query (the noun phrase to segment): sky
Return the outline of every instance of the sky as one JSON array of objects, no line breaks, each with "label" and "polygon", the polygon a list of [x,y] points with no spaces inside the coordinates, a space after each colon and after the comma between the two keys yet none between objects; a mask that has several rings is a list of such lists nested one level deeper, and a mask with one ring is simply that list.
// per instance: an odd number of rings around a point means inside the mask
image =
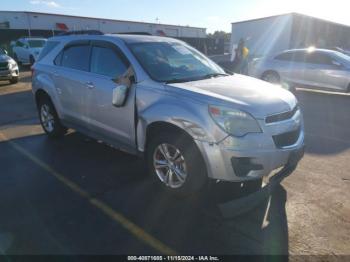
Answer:
[{"label": "sky", "polygon": [[94,17],[147,22],[156,22],[169,24],[194,26],[207,28],[207,32],[211,33],[217,30],[221,30],[230,32],[232,22],[291,12],[296,12],[313,16],[340,23],[350,25],[350,19],[349,10],[350,4],[349,0],[237,0],[128,0],[0,0],[0,10],[27,11],[33,11]]}]

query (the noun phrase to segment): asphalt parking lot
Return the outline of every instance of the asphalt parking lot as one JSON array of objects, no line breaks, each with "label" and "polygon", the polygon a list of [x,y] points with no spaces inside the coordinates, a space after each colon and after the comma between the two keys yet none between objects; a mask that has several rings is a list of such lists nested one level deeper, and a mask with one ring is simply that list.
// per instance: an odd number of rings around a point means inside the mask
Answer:
[{"label": "asphalt parking lot", "polygon": [[[212,200],[212,192],[200,198],[178,199],[157,191],[152,181],[145,173],[144,164],[142,160],[118,151],[75,132],[71,132],[62,140],[52,141],[45,136],[39,124],[30,86],[30,72],[22,72],[20,82],[15,85],[8,85],[6,81],[0,84],[0,254],[162,254],[300,254],[335,255],[350,254],[350,95],[298,90],[297,95],[304,113],[306,129],[306,154],[296,171],[274,190],[270,197],[264,200],[253,210],[235,217],[225,217],[222,213],[222,204]],[[231,208],[235,208],[235,197],[245,192],[232,192]],[[229,185],[225,190],[234,190]]]}]

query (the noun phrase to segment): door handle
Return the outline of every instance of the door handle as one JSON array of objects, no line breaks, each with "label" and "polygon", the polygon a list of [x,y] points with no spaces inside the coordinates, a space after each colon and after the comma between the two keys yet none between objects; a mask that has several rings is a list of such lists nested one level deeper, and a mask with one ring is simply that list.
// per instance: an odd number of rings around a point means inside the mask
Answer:
[{"label": "door handle", "polygon": [[94,89],[95,88],[94,84],[90,81],[89,81],[85,83],[85,86],[89,89]]}]

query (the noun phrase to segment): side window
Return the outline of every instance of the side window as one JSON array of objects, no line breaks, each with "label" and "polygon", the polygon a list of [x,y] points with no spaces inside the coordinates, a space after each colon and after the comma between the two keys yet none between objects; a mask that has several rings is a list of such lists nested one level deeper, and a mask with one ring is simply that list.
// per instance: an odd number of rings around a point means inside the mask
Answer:
[{"label": "side window", "polygon": [[305,58],[306,60],[305,53],[306,52],[300,51],[296,51],[298,52],[293,52],[292,55],[292,61],[294,62],[305,63]]},{"label": "side window", "polygon": [[279,55],[278,54],[275,58],[276,60],[287,61],[292,61],[292,54],[294,53],[289,52],[287,53],[283,53]]},{"label": "side window", "polygon": [[22,42],[18,40],[17,42],[16,40],[16,46],[19,47],[23,47],[23,43]]},{"label": "side window", "polygon": [[38,57],[37,61],[40,61],[42,59],[56,47],[59,43],[60,42],[52,41],[47,41],[43,49],[40,53],[39,57]]},{"label": "side window", "polygon": [[29,47],[28,42],[26,40],[22,40],[24,41],[21,41],[22,47],[27,48]]},{"label": "side window", "polygon": [[317,52],[312,53],[308,54],[307,59],[306,58],[307,63],[317,64],[332,65],[332,58],[325,54]]},{"label": "side window", "polygon": [[293,62],[305,62],[305,53],[300,51],[293,51],[289,52],[283,53],[275,57],[276,60],[286,61]]},{"label": "side window", "polygon": [[97,46],[92,46],[91,65],[91,72],[94,73],[107,76],[112,78],[116,78],[124,74],[128,70],[128,66],[126,62],[116,51],[110,48]]},{"label": "side window", "polygon": [[63,55],[61,61],[61,66],[70,68],[83,71],[89,71],[89,65],[90,49],[90,45],[75,45],[67,48],[63,51]]}]

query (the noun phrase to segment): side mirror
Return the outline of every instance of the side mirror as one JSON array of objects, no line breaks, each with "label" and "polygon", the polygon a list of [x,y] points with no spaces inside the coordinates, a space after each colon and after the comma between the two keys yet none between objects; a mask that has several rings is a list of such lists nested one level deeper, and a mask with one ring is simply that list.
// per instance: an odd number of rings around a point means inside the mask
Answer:
[{"label": "side mirror", "polygon": [[126,99],[128,95],[128,92],[131,87],[134,82],[135,84],[135,74],[131,66],[130,66],[125,73],[121,76],[112,80],[116,85],[116,86],[113,90],[113,98],[112,102],[114,106],[119,107],[123,106],[125,103]]},{"label": "side mirror", "polygon": [[128,91],[128,87],[126,85],[122,84],[121,85],[117,85],[113,90],[112,101],[113,105],[117,107],[120,107],[124,105],[126,100]]},{"label": "side mirror", "polygon": [[8,51],[6,50],[4,50],[4,52],[7,56],[8,55]]}]

